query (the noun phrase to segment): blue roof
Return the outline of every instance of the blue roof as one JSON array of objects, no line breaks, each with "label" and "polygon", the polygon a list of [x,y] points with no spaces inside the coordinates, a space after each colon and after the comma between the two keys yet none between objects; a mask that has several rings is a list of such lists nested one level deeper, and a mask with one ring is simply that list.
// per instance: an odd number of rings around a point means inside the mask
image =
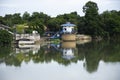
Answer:
[{"label": "blue roof", "polygon": [[77,25],[73,24],[69,23],[71,22],[66,22],[66,24],[62,24],[61,26],[68,27],[73,27]]}]

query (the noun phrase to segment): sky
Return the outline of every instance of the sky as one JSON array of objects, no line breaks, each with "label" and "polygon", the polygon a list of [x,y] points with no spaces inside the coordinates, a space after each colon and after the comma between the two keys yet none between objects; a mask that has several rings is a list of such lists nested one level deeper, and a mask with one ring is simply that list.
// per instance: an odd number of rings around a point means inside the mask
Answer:
[{"label": "sky", "polygon": [[[61,14],[70,13],[76,11],[80,16],[84,16],[83,9],[82,9],[85,4],[89,1],[91,1],[89,0],[0,0],[0,16],[5,16],[7,14],[21,13],[22,14],[26,11],[31,14],[34,12],[42,12],[52,17],[56,17],[56,16]],[[107,10],[109,11],[111,10],[115,10],[119,11],[120,9],[120,0],[91,0],[92,1],[96,3],[97,3],[99,9],[99,13],[103,13],[102,12]]]}]

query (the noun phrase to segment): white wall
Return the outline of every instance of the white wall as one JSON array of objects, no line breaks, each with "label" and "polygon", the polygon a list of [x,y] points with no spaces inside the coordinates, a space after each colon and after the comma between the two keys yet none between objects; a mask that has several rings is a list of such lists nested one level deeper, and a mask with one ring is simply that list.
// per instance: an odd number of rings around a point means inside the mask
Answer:
[{"label": "white wall", "polygon": [[[63,32],[66,33],[71,33],[74,28],[75,27],[63,27]],[[66,29],[66,30],[65,31],[65,29]]]}]

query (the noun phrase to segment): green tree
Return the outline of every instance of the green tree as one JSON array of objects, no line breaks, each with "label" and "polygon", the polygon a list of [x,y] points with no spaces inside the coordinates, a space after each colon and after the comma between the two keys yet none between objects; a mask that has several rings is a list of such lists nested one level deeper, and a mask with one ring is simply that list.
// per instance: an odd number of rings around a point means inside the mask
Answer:
[{"label": "green tree", "polygon": [[44,29],[44,24],[40,22],[42,21],[38,20],[37,21],[31,22],[29,25],[29,29],[30,31],[33,30],[39,31],[37,32],[42,35],[43,34],[45,30]]},{"label": "green tree", "polygon": [[78,19],[81,17],[76,13],[78,12],[72,12],[68,14],[59,15],[55,18],[64,19],[64,22],[62,23],[69,22],[76,24],[78,23]]},{"label": "green tree", "polygon": [[86,29],[85,24],[85,18],[84,17],[80,17],[77,22],[78,22],[77,27],[78,25],[78,34],[85,34],[86,32],[84,31],[86,31],[85,27]]},{"label": "green tree", "polygon": [[50,16],[48,16],[48,15],[41,12],[40,13],[38,12],[33,12],[30,18],[30,21],[37,21],[38,20],[42,22],[40,23],[44,23],[42,24],[47,25],[47,23],[50,18]]},{"label": "green tree", "polygon": [[61,29],[61,25],[60,27],[61,23],[65,20],[58,18],[53,18],[49,20],[48,23],[48,28],[50,31],[54,31],[55,32],[60,30]]},{"label": "green tree", "polygon": [[11,44],[11,43],[13,39],[12,33],[11,35],[8,31],[4,30],[0,30],[0,44]]},{"label": "green tree", "polygon": [[14,17],[10,14],[6,14],[3,19],[5,20],[3,20],[5,24],[5,25],[9,26],[13,26],[14,25],[13,22],[12,17]]},{"label": "green tree", "polygon": [[103,29],[107,32],[109,37],[111,37],[116,36],[116,37],[120,35],[120,16],[119,12],[118,12],[114,10],[112,11],[106,11],[101,14],[101,18],[103,22],[102,23]]},{"label": "green tree", "polygon": [[99,11],[97,4],[94,2],[90,1],[86,3],[84,7],[83,5],[83,11],[85,14],[85,18],[90,19],[94,19],[93,16],[96,17],[98,16],[98,9]]},{"label": "green tree", "polygon": [[44,21],[42,22],[44,25],[48,25],[47,24],[50,18],[50,16],[47,16],[49,15],[42,13],[44,12],[40,12],[39,15],[41,17],[39,17],[41,21]]},{"label": "green tree", "polygon": [[2,16],[0,16],[0,24],[4,24],[4,20]]},{"label": "green tree", "polygon": [[12,20],[13,24],[22,24],[23,23],[22,19],[20,15],[22,14],[19,13],[15,13],[14,15],[13,13]]},{"label": "green tree", "polygon": [[30,18],[30,14],[27,12],[25,12],[22,17],[24,22],[27,23],[28,22]]},{"label": "green tree", "polygon": [[86,27],[84,29],[86,33],[87,34],[92,35],[94,37],[104,35],[104,31],[101,27],[100,24],[100,20],[99,16],[98,11],[99,10],[97,4],[94,2],[90,1],[88,2],[87,2],[83,8],[83,12],[85,13],[85,23],[84,27]]},{"label": "green tree", "polygon": [[30,20],[28,23],[29,27],[30,28],[26,30],[30,31],[32,30],[36,30],[41,34],[43,34],[45,30],[45,28],[48,24],[48,20],[51,18],[49,16],[41,12],[40,13],[38,12],[33,12],[29,20]]}]

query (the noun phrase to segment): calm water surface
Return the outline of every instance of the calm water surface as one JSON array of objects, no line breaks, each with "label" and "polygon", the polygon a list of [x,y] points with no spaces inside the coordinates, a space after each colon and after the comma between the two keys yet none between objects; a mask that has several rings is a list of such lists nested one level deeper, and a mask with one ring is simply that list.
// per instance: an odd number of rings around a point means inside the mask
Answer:
[{"label": "calm water surface", "polygon": [[100,42],[91,42],[87,43],[75,42],[67,42],[52,44],[54,43],[36,45],[31,47],[30,49],[29,47],[25,48],[24,46],[19,46],[19,48],[14,48],[10,46],[6,47],[0,47],[0,80],[120,80],[120,43],[115,41],[102,41]]}]

